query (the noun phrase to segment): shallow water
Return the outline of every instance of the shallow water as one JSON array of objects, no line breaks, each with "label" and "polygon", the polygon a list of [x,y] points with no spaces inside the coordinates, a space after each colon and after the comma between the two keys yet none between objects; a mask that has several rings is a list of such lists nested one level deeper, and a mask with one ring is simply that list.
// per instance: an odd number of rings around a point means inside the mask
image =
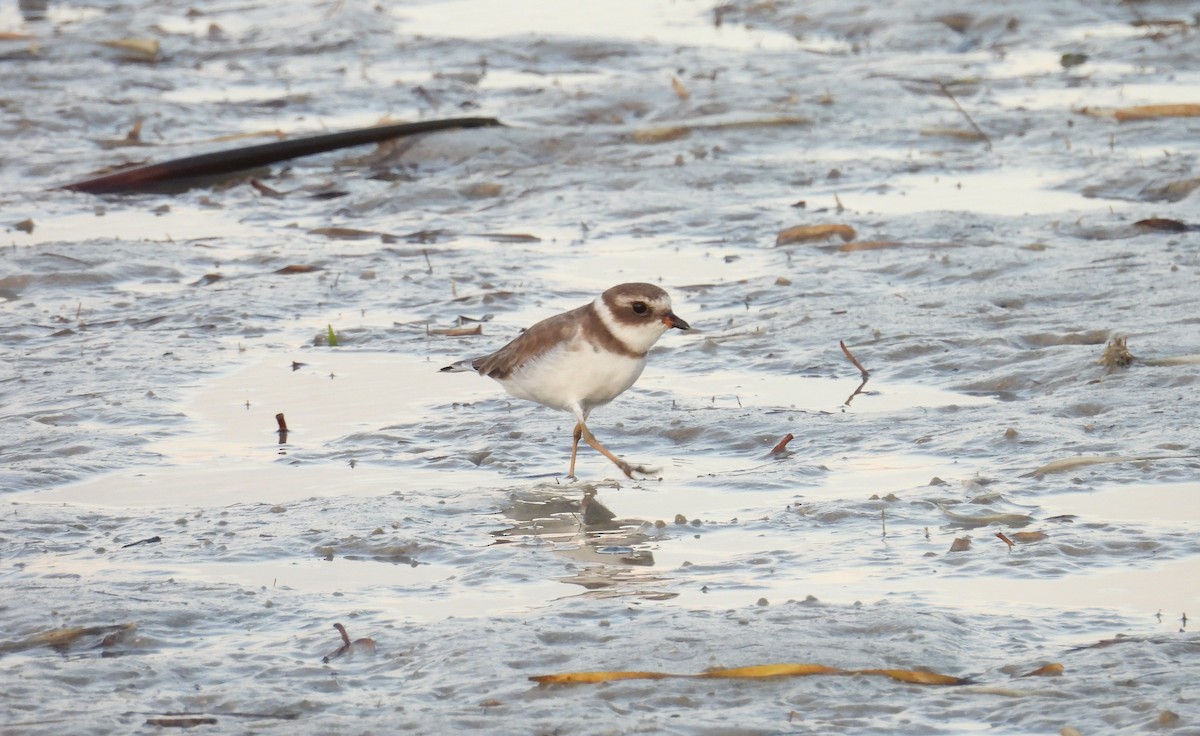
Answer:
[{"label": "shallow water", "polygon": [[[957,16],[959,5],[921,3],[847,10],[841,3],[622,2],[596,17],[490,0],[400,4],[203,4],[50,5],[48,19],[22,21],[13,7],[0,8],[0,27],[32,38],[0,41],[7,79],[0,184],[5,246],[0,251],[0,524],[3,733],[158,731],[148,720],[188,712],[217,720],[196,730],[267,733],[523,732],[806,733],[1191,733],[1197,728],[1195,615],[1200,609],[1198,362],[1156,360],[1200,354],[1197,234],[1138,230],[1144,217],[1196,223],[1194,117],[1120,123],[1081,109],[1198,101],[1195,20],[1182,4],[1007,6]],[[661,473],[633,483],[589,450],[568,484],[569,417],[507,398],[493,382],[436,368],[496,348],[528,325],[628,279],[662,283],[695,331],[664,336],[640,382],[588,423],[608,447]],[[429,136],[388,149],[321,155],[255,174],[282,197],[243,184],[179,194],[99,198],[51,189],[111,163],[169,158],[231,145],[222,135],[304,132],[458,114],[499,116],[509,127]],[[975,683],[946,689],[861,676],[738,681],[666,680],[539,688],[529,676],[594,669],[686,672],[775,662],[813,662],[846,669],[930,669]],[[856,240],[775,246],[777,232],[801,224],[850,224]],[[131,60],[96,39],[158,38],[158,61]],[[1126,337],[1136,362],[1110,372],[1098,363],[1111,336]],[[617,516],[611,524],[581,524],[585,490]],[[333,622],[375,644],[323,663],[342,642]],[[872,375],[858,396],[859,375],[837,343],[844,341]],[[988,138],[982,141],[934,80],[941,80]],[[466,320],[479,320],[480,336],[438,335]],[[45,631],[98,626],[50,645]],[[1049,662],[1064,665],[1059,677],[1021,677]],[[142,146],[114,146],[141,119]],[[356,239],[329,237],[330,226],[378,233]],[[1062,68],[1064,52],[1087,54],[1084,65]]]}]

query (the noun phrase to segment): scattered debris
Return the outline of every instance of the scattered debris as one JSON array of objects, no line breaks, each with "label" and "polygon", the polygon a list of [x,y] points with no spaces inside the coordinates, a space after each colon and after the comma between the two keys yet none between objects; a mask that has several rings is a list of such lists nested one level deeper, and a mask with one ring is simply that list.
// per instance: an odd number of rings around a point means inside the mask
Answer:
[{"label": "scattered debris", "polygon": [[477,324],[472,327],[460,327],[431,329],[429,334],[453,337],[482,335],[482,324]]},{"label": "scattered debris", "polygon": [[844,341],[838,341],[843,352],[853,365],[859,369],[862,381],[852,394],[845,400],[844,405],[849,406],[853,398],[859,394],[863,393],[863,389],[869,380],[869,372],[865,368],[849,350]]},{"label": "scattered debris", "polygon": [[794,435],[791,433],[787,433],[773,448],[769,454],[772,455],[777,455],[785,451],[788,444],[794,439]]},{"label": "scattered debris", "polygon": [[938,79],[936,82],[939,89],[953,104],[955,107],[963,116],[978,136],[978,139],[984,142],[987,151],[992,151],[992,143],[986,133],[979,127],[971,116],[961,105],[945,84]]},{"label": "scattered debris", "polygon": [[160,42],[156,39],[134,38],[124,38],[126,39],[107,40],[99,41],[100,45],[120,51],[125,53],[127,59],[135,61],[154,62],[160,60]]},{"label": "scattered debris", "polygon": [[190,728],[202,725],[214,725],[218,722],[217,718],[209,716],[189,716],[187,717],[153,717],[146,720],[145,725],[161,727]]},{"label": "scattered debris", "polygon": [[1117,109],[1113,114],[1116,120],[1121,122],[1172,117],[1200,117],[1200,104],[1160,104],[1156,105],[1149,105],[1135,106]]},{"label": "scattered debris", "polygon": [[1107,372],[1111,372],[1119,368],[1125,368],[1132,364],[1136,357],[1128,350],[1125,337],[1113,337],[1107,344],[1099,363],[1104,366]]},{"label": "scattered debris", "polygon": [[0,654],[15,652],[46,646],[60,652],[65,652],[74,647],[88,650],[109,648],[120,642],[124,637],[136,628],[134,624],[118,624],[83,627],[76,627],[48,630],[16,642],[0,643]]},{"label": "scattered debris", "polygon": [[921,670],[871,669],[848,670],[817,664],[777,664],[757,665],[726,669],[714,669],[698,674],[680,674],[644,671],[594,671],[532,676],[528,679],[543,685],[588,684],[637,679],[648,679],[655,680],[673,678],[706,679],[760,679],[825,675],[857,675],[884,676],[904,683],[944,686],[969,684],[969,680]]},{"label": "scattered debris", "polygon": [[788,228],[778,233],[775,245],[779,246],[821,240],[826,240],[834,236],[840,237],[845,243],[856,239],[856,232],[853,227],[843,224],[820,224],[818,225],[804,225]]},{"label": "scattered debris", "polygon": [[363,653],[374,654],[376,650],[376,645],[373,639],[367,638],[360,638],[352,642],[349,637],[345,627],[340,623],[336,623],[332,625],[339,633],[342,639],[342,645],[332,653],[323,657],[322,662],[327,663],[344,655],[352,655],[356,653]]},{"label": "scattered debris", "polygon": [[243,148],[197,155],[154,164],[124,169],[117,172],[64,185],[61,189],[96,194],[187,190],[192,186],[213,184],[215,180],[278,162],[364,144],[379,143],[401,137],[442,130],[502,126],[495,118],[453,118],[375,126],[256,145]]},{"label": "scattered debris", "polygon": [[1054,676],[1061,676],[1065,670],[1061,663],[1050,663],[1029,672],[1019,676],[1021,677]]},{"label": "scattered debris", "polygon": [[144,544],[154,544],[161,543],[161,536],[155,536],[143,539],[123,545],[122,544],[122,549],[136,546]]},{"label": "scattered debris", "polygon": [[686,137],[695,131],[741,129],[746,129],[781,126],[806,126],[812,123],[811,119],[801,116],[785,116],[705,124],[678,125],[639,129],[632,132],[630,137],[633,142],[648,144],[668,142]]},{"label": "scattered debris", "polygon": [[1177,233],[1187,232],[1193,230],[1200,229],[1198,226],[1188,224],[1181,221],[1167,218],[1147,218],[1134,222],[1133,226],[1140,229],[1154,232]]},{"label": "scattered debris", "polygon": [[1173,459],[1190,459],[1199,456],[1194,454],[1186,454],[1184,455],[1133,456],[1080,456],[1053,461],[1019,477],[1041,477],[1047,475],[1071,470],[1092,465],[1133,462],[1144,462]]}]

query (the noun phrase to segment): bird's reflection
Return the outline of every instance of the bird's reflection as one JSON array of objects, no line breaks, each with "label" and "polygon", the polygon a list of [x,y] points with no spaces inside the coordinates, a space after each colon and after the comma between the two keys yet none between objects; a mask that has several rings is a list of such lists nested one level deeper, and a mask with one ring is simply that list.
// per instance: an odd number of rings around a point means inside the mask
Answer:
[{"label": "bird's reflection", "polygon": [[564,487],[556,484],[541,484],[512,491],[508,501],[501,510],[513,522],[510,526],[492,532],[495,544],[553,544],[556,552],[584,564],[561,581],[585,588],[592,595],[604,597],[629,596],[652,599],[674,598],[676,593],[653,589],[667,580],[649,571],[656,564],[650,546],[660,535],[654,524],[646,520],[619,518],[597,499],[597,487],[583,483],[582,501],[575,495],[580,487],[572,486],[572,498],[563,494]]}]

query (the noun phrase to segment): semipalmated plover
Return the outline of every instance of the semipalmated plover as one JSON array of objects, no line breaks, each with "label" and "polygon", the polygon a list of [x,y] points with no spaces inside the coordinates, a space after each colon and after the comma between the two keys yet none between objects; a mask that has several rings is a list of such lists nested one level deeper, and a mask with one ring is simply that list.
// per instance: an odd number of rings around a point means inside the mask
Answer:
[{"label": "semipalmated plover", "polygon": [[572,413],[576,418],[568,477],[574,478],[577,447],[581,438],[617,465],[631,479],[634,473],[652,474],[655,470],[625,462],[599,443],[585,424],[592,409],[607,403],[633,385],[643,371],[648,351],[669,328],[688,330],[691,326],[672,312],[670,296],[661,288],[647,283],[627,283],[610,288],[589,304],[538,322],[493,354],[448,365],[442,371],[473,371],[497,380],[511,396]]}]

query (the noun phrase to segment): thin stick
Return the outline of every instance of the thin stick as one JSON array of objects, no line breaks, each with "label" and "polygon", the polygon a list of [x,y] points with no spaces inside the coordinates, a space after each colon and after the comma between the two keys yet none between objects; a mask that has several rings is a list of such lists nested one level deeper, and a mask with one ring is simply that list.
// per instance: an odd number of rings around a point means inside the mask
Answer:
[{"label": "thin stick", "polygon": [[417,134],[454,129],[500,126],[500,122],[493,118],[455,118],[378,126],[311,136],[203,154],[127,169],[114,173],[68,184],[58,188],[94,194],[159,191],[165,188],[185,189],[210,177],[218,177],[283,161],[353,146],[375,143]]},{"label": "thin stick", "polygon": [[851,395],[846,400],[844,404],[848,406],[854,397],[862,393],[865,386],[869,379],[869,372],[848,349],[844,341],[839,341],[839,345],[846,356],[855,367],[859,369],[862,379],[861,383]]},{"label": "thin stick", "polygon": [[970,115],[960,104],[955,97],[941,80],[935,80],[940,90],[954,105],[984,142],[988,151],[992,151],[992,144],[990,138],[976,123]]},{"label": "thin stick", "polygon": [[339,633],[343,643],[336,651],[322,658],[322,662],[327,663],[339,657],[345,653],[351,648],[352,644],[345,627],[340,623],[334,623],[333,626]]},{"label": "thin stick", "polygon": [[783,437],[779,443],[775,445],[769,454],[772,455],[776,455],[784,451],[787,445],[794,439],[793,433],[789,433]]}]

